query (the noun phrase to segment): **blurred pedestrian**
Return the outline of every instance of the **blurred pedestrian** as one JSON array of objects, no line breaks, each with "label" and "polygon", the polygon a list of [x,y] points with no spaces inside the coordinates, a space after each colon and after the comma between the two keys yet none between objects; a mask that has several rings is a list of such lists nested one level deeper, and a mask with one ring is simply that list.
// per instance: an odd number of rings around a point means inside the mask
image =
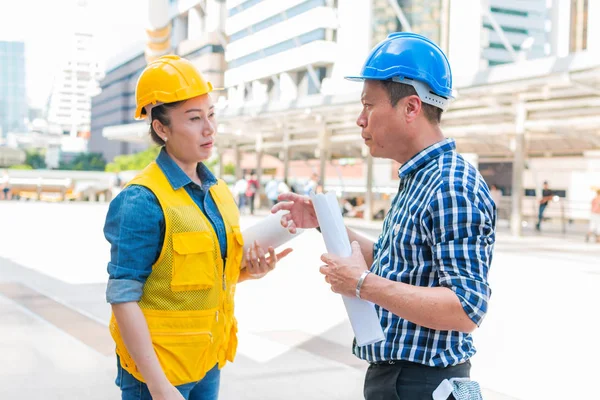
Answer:
[{"label": "blurred pedestrian", "polygon": [[596,242],[600,243],[600,189],[597,189],[595,198],[591,201],[591,209],[590,222],[588,232],[586,236],[586,241],[589,241],[591,236],[594,235]]},{"label": "blurred pedestrian", "polygon": [[279,201],[277,200],[279,193],[279,182],[274,178],[276,177],[272,177],[267,183],[265,187],[265,192],[267,197],[270,202],[270,207],[274,206]]},{"label": "blurred pedestrian", "polygon": [[11,200],[12,197],[11,190],[9,182],[9,175],[7,170],[4,170],[2,175],[2,179],[0,181],[0,190],[1,188],[0,195],[2,200]]},{"label": "blurred pedestrian", "polygon": [[259,182],[256,174],[254,172],[247,180],[248,183],[246,193],[246,198],[249,205],[251,215],[254,215],[255,203],[256,196],[259,191]]},{"label": "blurred pedestrian", "polygon": [[245,207],[246,203],[246,192],[248,185],[248,183],[246,179],[242,176],[235,184],[234,189],[234,193],[238,201],[237,202],[240,212],[242,212]]},{"label": "blurred pedestrian", "polygon": [[309,196],[311,193],[315,193],[317,192],[317,188],[319,185],[319,176],[317,173],[313,173],[310,179],[307,183],[304,188],[304,194]]},{"label": "blurred pedestrian", "polygon": [[543,221],[545,211],[548,205],[552,200],[554,196],[553,191],[549,187],[548,181],[544,181],[543,184],[542,197],[539,201],[538,221],[536,225],[536,230],[541,232],[541,225]]},{"label": "blurred pedestrian", "polygon": [[496,206],[496,207],[498,218],[500,218],[502,213],[503,209],[501,206],[501,203],[503,194],[501,190],[494,184],[490,186],[490,195]]}]

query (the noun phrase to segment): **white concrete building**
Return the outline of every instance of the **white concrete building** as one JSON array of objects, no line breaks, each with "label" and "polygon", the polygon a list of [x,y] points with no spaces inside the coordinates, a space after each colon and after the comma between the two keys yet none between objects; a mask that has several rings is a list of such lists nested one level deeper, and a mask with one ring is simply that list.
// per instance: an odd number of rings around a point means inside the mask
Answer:
[{"label": "white concrete building", "polygon": [[69,37],[68,52],[59,73],[55,76],[51,95],[48,106],[48,123],[59,125],[64,133],[73,137],[80,137],[83,142],[89,137],[91,112],[91,97],[98,92],[98,81],[102,76],[98,62],[95,57],[93,32],[89,31],[89,23],[92,17],[89,13],[86,1],[78,1],[74,22],[74,33]]},{"label": "white concrete building", "polygon": [[176,54],[186,58],[193,62],[216,87],[223,87],[223,74],[225,69],[224,56],[224,50],[227,41],[224,34],[226,13],[225,1],[217,0],[149,0],[146,57],[148,61],[165,54]]},{"label": "white concrete building", "polygon": [[[222,88],[224,84],[225,61],[224,54],[227,40],[224,31],[226,12],[225,2],[217,0],[148,0],[148,26],[146,30],[148,39],[144,50],[146,63],[166,54],[175,54],[184,57],[192,62],[216,88]],[[138,78],[145,67],[144,60],[139,57],[130,55],[115,63],[107,75],[106,90],[111,92],[99,95],[96,109],[99,116],[93,131],[101,131],[104,139],[123,142],[121,144],[135,143],[136,148],[149,145],[151,141],[148,132],[148,122],[132,121],[135,105],[135,86]],[[121,123],[117,123],[113,115],[107,115],[110,111],[110,99],[106,100],[100,98],[110,96],[114,99],[119,90],[128,108],[125,115],[120,117]],[[112,81],[118,82],[127,79],[127,90],[121,85],[112,85]],[[223,92],[216,91],[213,96],[216,102]],[[121,154],[129,153],[122,149]]]},{"label": "white concrete building", "polygon": [[368,29],[357,24],[355,31],[350,35],[340,22],[346,15],[353,16],[362,11],[368,13],[368,8],[358,2],[352,5],[343,1],[321,0],[233,0],[227,2],[228,9],[227,30],[229,41],[226,51],[227,71],[225,75],[225,85],[228,89],[228,98],[231,104],[239,104],[249,101],[262,102],[266,100],[292,100],[302,96],[319,93],[321,89],[330,90],[323,81],[334,76],[334,66],[340,54],[339,50],[346,42],[353,41],[356,47],[364,49],[368,47]]}]

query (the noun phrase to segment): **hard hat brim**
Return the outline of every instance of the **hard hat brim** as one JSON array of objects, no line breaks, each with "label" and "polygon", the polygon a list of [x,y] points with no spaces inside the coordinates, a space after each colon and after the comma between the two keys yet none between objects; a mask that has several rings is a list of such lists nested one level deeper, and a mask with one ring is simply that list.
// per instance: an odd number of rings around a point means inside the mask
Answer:
[{"label": "hard hat brim", "polygon": [[378,80],[376,78],[361,76],[345,76],[344,79],[350,81],[361,82],[367,79],[374,79]]}]

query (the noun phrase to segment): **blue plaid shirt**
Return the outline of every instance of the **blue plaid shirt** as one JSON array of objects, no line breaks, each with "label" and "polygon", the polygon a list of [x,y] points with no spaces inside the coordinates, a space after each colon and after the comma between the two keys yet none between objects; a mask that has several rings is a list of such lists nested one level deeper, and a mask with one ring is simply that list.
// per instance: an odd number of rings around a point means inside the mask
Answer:
[{"label": "blue plaid shirt", "polygon": [[[480,325],[487,311],[487,306],[491,293],[487,278],[491,262],[495,239],[496,207],[491,197],[487,186],[480,174],[457,153],[453,139],[446,139],[420,152],[403,165],[399,171],[400,187],[383,225],[383,232],[374,246],[374,262],[370,271],[387,279],[421,287],[447,287],[456,294],[465,312],[474,323]],[[360,347],[354,344],[354,355],[370,362],[404,360],[431,366],[446,366],[459,364],[470,358],[476,351],[470,334],[453,331],[443,331],[426,328],[399,317],[376,305],[386,340],[372,345]]]}]

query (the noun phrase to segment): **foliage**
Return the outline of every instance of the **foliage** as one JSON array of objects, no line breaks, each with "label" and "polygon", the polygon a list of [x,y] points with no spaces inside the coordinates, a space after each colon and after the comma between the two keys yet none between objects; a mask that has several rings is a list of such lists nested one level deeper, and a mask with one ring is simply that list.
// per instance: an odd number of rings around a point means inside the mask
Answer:
[{"label": "foliage", "polygon": [[28,150],[26,153],[26,157],[25,164],[31,166],[31,169],[44,169],[46,168],[45,157],[44,153],[34,150]]},{"label": "foliage", "polygon": [[224,164],[223,170],[224,168],[223,175],[231,175],[235,176],[236,172],[236,168],[234,164],[233,163],[229,163],[225,165]]},{"label": "foliage", "polygon": [[153,146],[141,152],[134,154],[117,156],[112,163],[109,163],[106,167],[106,171],[111,172],[117,172],[133,170],[142,170],[149,164],[156,159],[160,151],[160,147]]},{"label": "foliage", "polygon": [[60,162],[59,167],[60,170],[67,170],[90,171],[104,171],[106,166],[106,162],[103,157],[102,153],[80,153],[70,162]]},{"label": "foliage", "polygon": [[30,165],[26,164],[17,164],[19,165],[14,165],[9,167],[9,169],[16,170],[31,170],[34,168]]}]

